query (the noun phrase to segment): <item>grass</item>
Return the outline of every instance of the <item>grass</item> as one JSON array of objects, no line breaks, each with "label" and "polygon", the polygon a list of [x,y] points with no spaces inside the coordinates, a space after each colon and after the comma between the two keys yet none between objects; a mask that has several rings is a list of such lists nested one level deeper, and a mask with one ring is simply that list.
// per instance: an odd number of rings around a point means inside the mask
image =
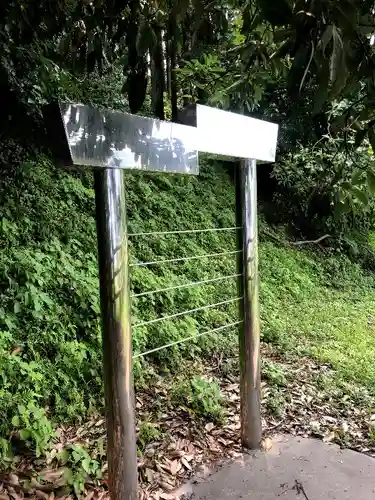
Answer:
[{"label": "grass", "polygon": [[262,332],[264,341],[278,344],[283,351],[300,354],[309,354],[324,362],[331,364],[337,373],[337,377],[364,385],[373,392],[375,388],[375,367],[373,361],[375,353],[374,317],[375,313],[375,277],[372,273],[364,271],[360,266],[351,262],[343,255],[333,255],[328,252],[317,252],[297,250],[292,247],[278,245],[265,241],[260,247],[261,299]]}]

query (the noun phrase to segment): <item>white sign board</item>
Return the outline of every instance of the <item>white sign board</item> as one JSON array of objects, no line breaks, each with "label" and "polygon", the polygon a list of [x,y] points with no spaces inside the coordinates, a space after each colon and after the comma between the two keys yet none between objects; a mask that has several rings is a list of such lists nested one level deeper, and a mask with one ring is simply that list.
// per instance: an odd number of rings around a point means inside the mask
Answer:
[{"label": "white sign board", "polygon": [[217,109],[202,105],[196,105],[196,115],[198,135],[198,139],[197,149],[202,152],[228,156],[233,156],[243,158],[249,158],[257,160],[271,162],[275,161],[278,127],[276,124],[234,113]]}]

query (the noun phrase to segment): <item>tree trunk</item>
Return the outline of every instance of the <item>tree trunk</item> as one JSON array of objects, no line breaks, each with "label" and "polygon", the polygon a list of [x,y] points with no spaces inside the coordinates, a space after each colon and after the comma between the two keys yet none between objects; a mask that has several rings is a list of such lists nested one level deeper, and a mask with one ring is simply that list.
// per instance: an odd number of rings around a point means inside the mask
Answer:
[{"label": "tree trunk", "polygon": [[169,30],[166,30],[164,34],[165,48],[165,57],[166,79],[166,90],[168,94],[168,95],[170,99],[171,93],[171,74],[170,53],[170,45],[169,34]]},{"label": "tree trunk", "polygon": [[[181,60],[185,61],[189,61],[191,58],[191,24],[192,20],[189,14],[187,12],[184,19],[183,28],[183,46],[182,51]],[[190,82],[187,81],[183,90],[183,94],[186,96],[192,94],[192,90],[191,87]],[[183,97],[183,107],[187,106],[191,101],[191,98],[187,97]]]},{"label": "tree trunk", "polygon": [[162,42],[162,34],[160,26],[155,26],[154,29],[156,36],[156,43],[151,55],[151,93],[152,109],[155,116],[160,119],[164,120],[164,97],[163,95],[165,87],[164,72],[163,49]]},{"label": "tree trunk", "polygon": [[170,97],[171,101],[172,121],[177,121],[178,108],[177,105],[177,86],[176,75],[175,71],[177,64],[177,48],[176,25],[176,19],[172,9],[169,17],[168,30],[169,43],[170,51],[169,49],[170,65],[170,84],[171,90]]}]

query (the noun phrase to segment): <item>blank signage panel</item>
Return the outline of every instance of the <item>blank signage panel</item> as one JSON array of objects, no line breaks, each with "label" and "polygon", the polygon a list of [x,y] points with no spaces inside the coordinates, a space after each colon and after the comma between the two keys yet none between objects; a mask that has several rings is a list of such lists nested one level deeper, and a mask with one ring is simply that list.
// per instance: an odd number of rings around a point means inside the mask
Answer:
[{"label": "blank signage panel", "polygon": [[141,116],[107,110],[101,110],[85,105],[60,103],[61,118],[64,124],[66,138],[69,146],[72,165],[110,168],[131,169],[198,175],[199,174],[197,144],[197,129],[193,127]]},{"label": "blank signage panel", "polygon": [[197,105],[198,151],[221,155],[252,159],[271,162],[275,161],[276,148],[278,131],[278,125],[272,123],[238,114],[217,109],[201,105]]}]

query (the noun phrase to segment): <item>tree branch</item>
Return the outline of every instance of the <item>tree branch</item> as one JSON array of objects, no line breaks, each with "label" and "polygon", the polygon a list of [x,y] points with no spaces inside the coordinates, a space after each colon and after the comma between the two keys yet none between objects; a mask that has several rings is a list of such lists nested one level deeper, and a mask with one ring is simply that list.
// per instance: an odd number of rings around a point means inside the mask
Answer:
[{"label": "tree branch", "polygon": [[330,234],[326,234],[315,240],[305,240],[293,242],[290,242],[290,244],[296,246],[300,246],[306,244],[317,244],[326,239],[331,237],[331,235]]}]

